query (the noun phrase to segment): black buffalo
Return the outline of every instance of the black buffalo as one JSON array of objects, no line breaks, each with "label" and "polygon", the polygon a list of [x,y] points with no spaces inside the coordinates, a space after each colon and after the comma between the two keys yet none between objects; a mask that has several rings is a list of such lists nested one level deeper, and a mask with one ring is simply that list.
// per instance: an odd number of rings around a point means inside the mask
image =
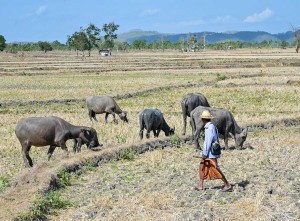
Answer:
[{"label": "black buffalo", "polygon": [[[81,147],[82,145],[86,145],[87,148],[90,149],[93,147],[95,147],[94,143],[93,143],[95,139],[94,136],[98,137],[96,133],[87,132],[86,135],[87,141],[92,140],[91,142],[87,142],[81,138],[80,137],[73,139],[73,151],[74,153],[79,152],[81,151]],[[103,145],[104,144],[99,144],[96,146],[102,147]]]},{"label": "black buffalo", "polygon": [[144,109],[139,115],[140,131],[139,133],[140,139],[143,139],[143,130],[145,129],[147,130],[146,134],[146,138],[150,138],[150,132],[153,131],[154,135],[154,137],[158,137],[161,130],[165,131],[165,136],[169,136],[173,135],[175,131],[175,126],[174,128],[170,128],[166,122],[161,111],[157,109]]},{"label": "black buffalo", "polygon": [[245,140],[246,140],[247,134],[247,128],[243,129],[238,126],[231,112],[225,109],[214,108],[199,106],[192,111],[190,119],[192,127],[195,146],[198,150],[200,148],[198,140],[199,138],[200,132],[204,127],[205,126],[202,121],[200,117],[200,116],[204,110],[208,110],[211,114],[213,116],[212,120],[213,124],[217,127],[219,133],[224,136],[225,149],[228,149],[228,139],[230,134],[234,135],[235,140],[235,144],[237,149],[241,149]]},{"label": "black buffalo", "polygon": [[105,113],[105,121],[107,124],[107,119],[109,114],[113,115],[113,120],[116,124],[118,123],[115,117],[115,113],[119,115],[120,119],[127,123],[128,123],[127,115],[127,111],[122,111],[113,98],[114,97],[108,96],[91,96],[86,99],[86,102],[89,113],[90,120],[95,119],[93,120],[97,121],[96,116],[96,114],[100,114]]},{"label": "black buffalo", "polygon": [[182,135],[185,135],[186,133],[186,124],[187,116],[190,117],[191,111],[195,109],[195,108],[199,106],[203,106],[210,107],[210,106],[207,100],[203,94],[199,93],[190,93],[188,94],[183,96],[181,103],[183,118],[183,128]]},{"label": "black buffalo", "polygon": [[24,162],[26,166],[33,166],[33,162],[29,155],[29,151],[32,146],[45,146],[50,145],[48,152],[48,159],[49,161],[56,147],[60,147],[64,150],[66,155],[68,154],[66,143],[67,140],[79,138],[89,145],[89,147],[97,147],[99,144],[96,131],[93,128],[81,126],[75,126],[58,117],[52,117],[33,117],[21,119],[16,126],[15,133],[22,147],[22,153]]}]

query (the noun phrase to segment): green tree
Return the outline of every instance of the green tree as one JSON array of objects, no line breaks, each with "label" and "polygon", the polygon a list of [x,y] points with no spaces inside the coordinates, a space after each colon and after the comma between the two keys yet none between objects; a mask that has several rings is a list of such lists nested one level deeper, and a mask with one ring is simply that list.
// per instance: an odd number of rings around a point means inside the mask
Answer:
[{"label": "green tree", "polygon": [[118,30],[119,26],[113,22],[106,24],[104,24],[102,29],[105,33],[104,38],[104,46],[107,48],[113,48],[114,46],[114,41],[117,37],[117,34],[115,32]]},{"label": "green tree", "polygon": [[286,49],[287,45],[288,47],[288,42],[284,40],[283,40],[280,45],[282,49]]},{"label": "green tree", "polygon": [[27,51],[31,51],[31,44],[29,43],[24,43],[26,44],[21,44],[20,47],[21,51],[24,51],[22,52]]},{"label": "green tree", "polygon": [[54,51],[55,50],[65,50],[66,49],[66,45],[59,42],[59,41],[56,40],[52,42],[51,45]]},{"label": "green tree", "polygon": [[6,48],[4,49],[8,52],[13,53],[17,53],[20,49],[19,45],[15,43],[10,43],[12,44],[7,44]]},{"label": "green tree", "polygon": [[115,42],[115,47],[117,50],[121,50],[126,51],[128,49],[129,45],[127,42]]},{"label": "green tree", "polygon": [[6,38],[5,40],[4,36],[0,35],[0,51],[3,51],[5,49],[6,45]]},{"label": "green tree", "polygon": [[131,45],[133,49],[139,49],[137,50],[145,49],[147,48],[147,44],[146,40],[135,40],[131,43],[133,44]]},{"label": "green tree", "polygon": [[86,30],[85,28],[85,30],[89,44],[88,45],[89,56],[90,56],[91,50],[94,47],[99,48],[99,44],[101,43],[101,36],[100,38],[101,29],[100,29],[93,24],[90,24]]},{"label": "green tree", "polygon": [[41,50],[45,52],[46,53],[48,51],[52,51],[53,49],[50,43],[44,41],[40,41],[39,40],[38,45],[40,49]]},{"label": "green tree", "polygon": [[81,27],[79,32],[75,32],[72,36],[68,36],[67,43],[67,44],[70,48],[74,48],[77,52],[77,57],[78,55],[78,51],[80,51],[84,52],[86,50],[90,50],[91,46],[89,41],[88,38],[87,34],[85,32]]}]

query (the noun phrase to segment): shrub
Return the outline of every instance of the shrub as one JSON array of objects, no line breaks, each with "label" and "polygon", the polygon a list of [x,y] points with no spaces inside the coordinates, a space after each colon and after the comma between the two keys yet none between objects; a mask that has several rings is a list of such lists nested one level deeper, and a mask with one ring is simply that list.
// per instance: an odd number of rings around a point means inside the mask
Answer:
[{"label": "shrub", "polygon": [[63,170],[58,173],[59,180],[60,178],[60,184],[63,186],[61,187],[69,186],[71,185],[70,178],[71,178],[71,174],[66,170]]},{"label": "shrub", "polygon": [[175,133],[172,137],[171,135],[170,141],[173,147],[176,146],[176,147],[180,146],[181,139],[178,134]]},{"label": "shrub", "polygon": [[225,76],[227,75],[221,74],[218,73],[217,76],[217,81],[221,81],[226,80],[227,77]]},{"label": "shrub", "polygon": [[88,161],[87,162],[85,166],[88,171],[94,171],[95,170],[94,163],[90,160]]},{"label": "shrub", "polygon": [[50,214],[54,214],[56,213],[52,210],[55,209],[60,209],[65,208],[73,204],[70,201],[66,200],[62,200],[60,197],[60,193],[57,191],[53,191],[51,192],[45,196],[41,197],[35,202],[34,203],[28,214],[25,214],[18,217],[13,220],[18,221],[22,221],[43,220],[47,220],[47,216],[46,215]]},{"label": "shrub", "polygon": [[117,134],[119,135],[116,135],[117,142],[120,144],[122,144],[126,143],[127,138],[126,135],[121,134]]},{"label": "shrub", "polygon": [[121,150],[120,155],[120,159],[123,160],[127,160],[131,161],[134,160],[136,153],[137,152],[133,150],[128,148],[129,149],[125,149]]},{"label": "shrub", "polygon": [[8,178],[0,176],[0,192],[4,190],[6,188],[10,186],[10,182]]}]

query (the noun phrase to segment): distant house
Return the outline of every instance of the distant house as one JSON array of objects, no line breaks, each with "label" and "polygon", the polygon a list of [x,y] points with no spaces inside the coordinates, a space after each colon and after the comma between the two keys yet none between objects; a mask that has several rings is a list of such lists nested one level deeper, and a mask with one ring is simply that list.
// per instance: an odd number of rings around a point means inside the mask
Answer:
[{"label": "distant house", "polygon": [[106,56],[111,55],[111,51],[109,50],[99,50],[99,54],[102,56]]}]

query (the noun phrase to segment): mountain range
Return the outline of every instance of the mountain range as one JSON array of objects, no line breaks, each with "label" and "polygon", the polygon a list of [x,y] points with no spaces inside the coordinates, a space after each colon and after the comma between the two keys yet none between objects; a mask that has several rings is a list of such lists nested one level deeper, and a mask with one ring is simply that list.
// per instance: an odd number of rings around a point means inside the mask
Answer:
[{"label": "mountain range", "polygon": [[192,35],[196,35],[199,40],[205,35],[207,44],[212,43],[228,41],[254,42],[261,42],[265,40],[269,41],[271,40],[280,42],[284,40],[290,43],[294,41],[295,37],[294,32],[288,31],[284,33],[272,34],[267,32],[261,31],[248,31],[226,32],[222,33],[212,32],[205,32],[189,33],[175,34],[161,33],[154,31],[144,31],[139,29],[135,29],[125,33],[118,35],[118,40],[126,42],[131,43],[135,40],[146,40],[148,44],[154,41],[161,41],[162,39],[167,41],[176,42],[180,40],[185,39]]}]

